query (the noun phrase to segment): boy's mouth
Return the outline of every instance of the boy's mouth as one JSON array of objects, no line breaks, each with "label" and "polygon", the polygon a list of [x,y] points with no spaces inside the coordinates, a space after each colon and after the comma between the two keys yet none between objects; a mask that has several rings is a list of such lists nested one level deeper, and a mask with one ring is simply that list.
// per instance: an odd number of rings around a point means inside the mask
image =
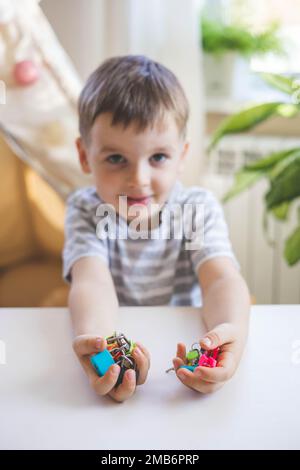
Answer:
[{"label": "boy's mouth", "polygon": [[127,196],[127,204],[130,206],[136,204],[146,205],[150,202],[151,196],[135,197],[131,197]]}]

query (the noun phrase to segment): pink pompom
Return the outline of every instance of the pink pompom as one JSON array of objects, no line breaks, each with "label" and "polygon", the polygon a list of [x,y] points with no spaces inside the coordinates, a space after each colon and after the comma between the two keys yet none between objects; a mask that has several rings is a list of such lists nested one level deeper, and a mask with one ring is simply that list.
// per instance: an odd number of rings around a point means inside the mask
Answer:
[{"label": "pink pompom", "polygon": [[29,60],[24,60],[15,64],[13,73],[16,81],[19,85],[24,86],[30,85],[36,82],[39,78],[39,70],[37,66],[33,61]]}]

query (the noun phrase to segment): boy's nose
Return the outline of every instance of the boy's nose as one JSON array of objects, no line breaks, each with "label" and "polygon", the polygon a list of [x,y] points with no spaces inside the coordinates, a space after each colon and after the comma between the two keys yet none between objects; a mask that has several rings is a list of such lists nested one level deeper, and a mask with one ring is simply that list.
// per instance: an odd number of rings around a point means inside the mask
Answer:
[{"label": "boy's nose", "polygon": [[132,169],[129,176],[128,181],[128,186],[131,188],[141,188],[149,186],[150,182],[150,174],[148,170],[146,168],[141,165],[139,165]]}]

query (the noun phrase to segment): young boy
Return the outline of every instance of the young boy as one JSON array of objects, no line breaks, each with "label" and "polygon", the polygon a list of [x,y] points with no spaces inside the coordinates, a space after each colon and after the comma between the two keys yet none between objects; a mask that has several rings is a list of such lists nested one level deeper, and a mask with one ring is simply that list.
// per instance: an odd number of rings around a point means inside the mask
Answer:
[{"label": "young boy", "polygon": [[[77,190],[68,199],[65,229],[64,266],[64,278],[71,283],[69,303],[75,335],[73,346],[94,390],[100,395],[108,394],[116,401],[123,401],[135,393],[136,379],[134,370],[126,371],[122,383],[115,388],[120,366],[114,364],[102,378],[97,375],[90,363],[90,356],[106,348],[105,337],[115,332],[118,305],[187,305],[202,306],[202,315],[208,331],[200,343],[206,350],[221,346],[218,367],[212,369],[200,367],[194,372],[179,367],[184,361],[186,351],[183,343],[178,344],[176,357],[173,362],[178,378],[187,386],[203,393],[213,392],[232,376],[238,365],[247,338],[249,307],[249,295],[247,287],[238,270],[238,265],[232,252],[222,208],[212,193],[200,187],[184,188],[178,179],[183,167],[188,147],[186,132],[188,105],[184,92],[177,79],[170,70],[146,57],[133,55],[108,59],[90,76],[80,96],[79,103],[80,136],[76,142],[82,171],[92,175],[95,186]],[[138,385],[145,382],[150,364],[150,354],[140,342],[133,353],[139,370]],[[170,231],[172,208],[176,206],[177,223],[185,209],[194,205],[198,210],[182,217],[184,230]]]}]

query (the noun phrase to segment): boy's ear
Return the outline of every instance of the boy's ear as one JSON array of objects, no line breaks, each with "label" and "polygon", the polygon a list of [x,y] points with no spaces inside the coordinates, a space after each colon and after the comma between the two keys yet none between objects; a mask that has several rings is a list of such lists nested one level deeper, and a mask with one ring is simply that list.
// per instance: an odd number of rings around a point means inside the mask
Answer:
[{"label": "boy's ear", "polygon": [[77,147],[78,155],[82,171],[85,173],[91,173],[91,171],[88,160],[85,145],[81,137],[78,137],[75,142]]},{"label": "boy's ear", "polygon": [[183,174],[182,173],[184,169],[186,157],[190,146],[190,144],[189,142],[185,142],[182,152],[181,151],[179,166],[178,170],[179,174]]}]

